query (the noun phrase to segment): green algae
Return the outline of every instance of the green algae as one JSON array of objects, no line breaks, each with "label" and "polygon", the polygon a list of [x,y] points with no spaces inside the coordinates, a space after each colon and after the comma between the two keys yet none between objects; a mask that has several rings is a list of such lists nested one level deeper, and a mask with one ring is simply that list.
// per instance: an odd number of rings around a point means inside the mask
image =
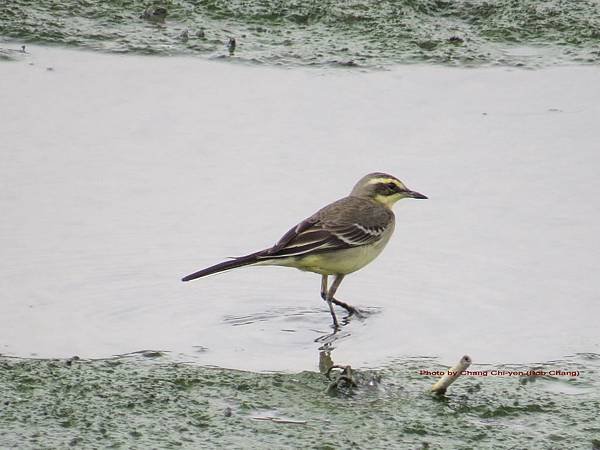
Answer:
[{"label": "green algae", "polygon": [[237,60],[279,65],[374,67],[411,62],[457,65],[503,65],[536,67],[557,63],[597,63],[600,59],[600,4],[595,1],[532,0],[462,1],[424,0],[384,1],[366,0],[340,1],[253,0],[235,1],[211,0],[196,1],[168,0],[161,2],[169,11],[166,20],[160,23],[144,21],[140,16],[150,2],[135,0],[93,2],[85,1],[38,1],[16,0],[0,3],[0,37],[32,43],[50,43],[124,53],[165,54],[192,54],[225,58],[229,36],[237,39]]},{"label": "green algae", "polygon": [[[353,371],[358,387],[334,395],[328,394],[329,379],[319,373],[256,373],[205,367],[172,361],[167,356],[148,358],[137,355],[104,360],[44,360],[0,358],[0,448],[11,448],[296,448],[557,448],[591,448],[593,440],[600,439],[598,357],[582,355],[560,362],[560,367],[580,372],[579,377],[541,377],[533,382],[524,382],[520,377],[461,377],[445,397],[438,399],[425,393],[436,378],[420,375],[420,368],[443,370],[430,359],[399,360],[381,369]],[[547,365],[548,371],[558,364]]]}]

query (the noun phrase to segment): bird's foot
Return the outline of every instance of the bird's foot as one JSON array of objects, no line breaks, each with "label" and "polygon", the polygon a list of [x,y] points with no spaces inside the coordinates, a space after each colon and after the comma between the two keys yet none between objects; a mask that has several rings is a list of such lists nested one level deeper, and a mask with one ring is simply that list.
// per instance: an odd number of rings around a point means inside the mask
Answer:
[{"label": "bird's foot", "polygon": [[347,317],[355,316],[359,318],[363,318],[364,317],[361,313],[359,309],[352,306],[342,301],[340,301],[336,299],[332,299],[332,303],[336,304],[336,305],[344,308],[349,313]]}]

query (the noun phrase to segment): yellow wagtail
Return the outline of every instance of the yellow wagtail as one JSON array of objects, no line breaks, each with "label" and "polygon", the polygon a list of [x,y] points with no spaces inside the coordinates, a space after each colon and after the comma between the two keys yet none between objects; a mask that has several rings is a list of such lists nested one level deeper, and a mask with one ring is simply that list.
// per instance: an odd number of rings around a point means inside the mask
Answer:
[{"label": "yellow wagtail", "polygon": [[[395,202],[404,198],[427,199],[423,194],[409,190],[399,179],[384,173],[371,173],[362,178],[354,187],[350,195],[326,206],[288,231],[273,247],[217,264],[184,277],[181,281],[188,281],[212,274],[248,265],[271,265],[291,267],[306,271],[314,272],[322,275],[321,296],[327,302],[333,319],[334,327],[338,329],[338,323],[332,304],[344,307],[351,315],[357,312],[355,308],[333,297],[345,275],[357,271],[377,257],[389,240],[393,232],[395,224],[395,216],[391,209]],[[328,275],[334,275],[334,281],[328,290]]]}]

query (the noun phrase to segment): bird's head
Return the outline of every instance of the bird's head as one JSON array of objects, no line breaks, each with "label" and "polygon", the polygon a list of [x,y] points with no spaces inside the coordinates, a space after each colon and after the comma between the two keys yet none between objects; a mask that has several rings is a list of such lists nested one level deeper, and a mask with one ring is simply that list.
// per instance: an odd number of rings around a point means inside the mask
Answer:
[{"label": "bird's head", "polygon": [[353,196],[370,198],[390,208],[399,200],[405,198],[428,199],[425,195],[409,189],[399,180],[395,177],[388,174],[376,172],[366,175],[355,185],[350,195]]}]

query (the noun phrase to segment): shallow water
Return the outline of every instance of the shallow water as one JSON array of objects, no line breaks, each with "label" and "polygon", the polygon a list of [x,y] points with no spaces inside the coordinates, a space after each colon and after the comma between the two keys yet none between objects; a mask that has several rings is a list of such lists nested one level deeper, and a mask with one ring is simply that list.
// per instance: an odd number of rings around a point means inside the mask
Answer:
[{"label": "shallow water", "polygon": [[[600,353],[597,331],[599,281],[596,276],[600,219],[596,121],[600,103],[597,68],[575,67],[530,71],[449,69],[414,66],[376,73],[292,71],[214,63],[195,59],[121,56],[33,47],[20,61],[4,64],[0,101],[3,106],[0,209],[1,273],[0,353],[24,357],[103,357],[148,349],[168,351],[173,358],[237,369],[299,371],[316,369],[320,346],[330,341],[337,358],[354,367],[378,367],[398,357],[429,356],[451,365],[466,352],[479,364],[539,364],[579,353]],[[290,227],[326,203],[346,195],[359,177],[376,169],[392,173],[431,198],[425,201],[405,200],[396,206],[397,230],[386,250],[373,264],[343,281],[339,297],[370,313],[365,320],[354,319],[331,339],[330,317],[319,295],[319,276],[283,268],[248,268],[183,284],[181,276],[226,258],[270,246]]]},{"label": "shallow water", "polygon": [[445,1],[439,0],[382,1],[366,0],[343,1],[335,0],[322,1],[268,0],[225,1],[215,0],[199,1],[169,0],[162,3],[168,11],[166,21],[156,23],[141,19],[140,15],[150,3],[138,0],[91,2],[67,2],[14,0],[0,3],[0,36],[30,43],[48,43],[123,53],[168,54],[186,54],[207,57],[221,57],[227,54],[226,44],[231,36],[237,39],[236,56],[239,60],[267,65],[336,67],[341,66],[379,67],[397,63],[430,63],[456,65],[492,65],[538,67],[561,63],[598,63],[600,59],[600,5],[592,0],[574,2],[538,0],[519,1],[505,0],[486,1],[482,0]]},{"label": "shallow water", "polygon": [[[600,448],[597,317],[600,313],[598,267],[600,217],[597,136],[600,96],[597,67],[561,67],[534,71],[400,66],[381,71],[280,69],[232,63],[244,58],[209,61],[192,57],[119,56],[29,45],[23,53],[17,44],[2,44],[0,98],[2,149],[0,153],[0,288],[0,446],[8,448],[223,448]],[[358,177],[376,169],[393,173],[430,199],[397,204],[397,230],[385,252],[370,266],[344,280],[339,297],[361,308],[365,318],[353,318],[333,335],[328,311],[319,296],[319,276],[283,268],[248,268],[183,284],[180,277],[224,258],[267,247],[295,223],[328,202],[347,194]],[[425,393],[437,377],[421,372],[444,370],[468,353],[475,362],[440,401]],[[332,389],[321,371],[330,364],[352,365],[357,388]],[[537,377],[506,373],[532,370],[548,373]],[[514,47],[518,59],[530,50]]]}]

